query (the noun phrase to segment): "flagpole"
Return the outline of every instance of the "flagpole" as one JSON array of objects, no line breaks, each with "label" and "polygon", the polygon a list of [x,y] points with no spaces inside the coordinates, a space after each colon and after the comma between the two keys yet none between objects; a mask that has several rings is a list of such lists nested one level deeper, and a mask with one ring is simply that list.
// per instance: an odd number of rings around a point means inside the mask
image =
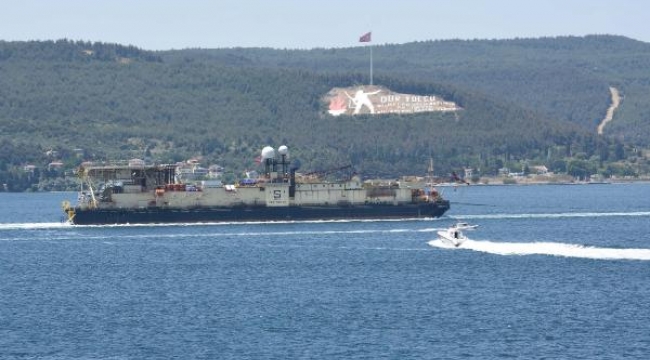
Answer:
[{"label": "flagpole", "polygon": [[370,50],[370,84],[372,87],[373,83],[373,53],[372,49],[373,47],[371,43],[369,44]]},{"label": "flagpole", "polygon": [[373,51],[371,42],[372,40],[371,38],[372,32],[367,32],[366,34],[362,35],[359,39],[360,42],[364,42],[369,44],[368,45],[370,49],[370,85],[373,85]]}]

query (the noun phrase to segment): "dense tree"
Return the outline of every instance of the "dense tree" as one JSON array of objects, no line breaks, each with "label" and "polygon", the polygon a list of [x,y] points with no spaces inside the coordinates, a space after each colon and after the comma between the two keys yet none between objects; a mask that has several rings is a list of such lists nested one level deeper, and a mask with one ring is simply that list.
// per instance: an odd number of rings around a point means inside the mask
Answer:
[{"label": "dense tree", "polygon": [[[172,162],[198,156],[212,163],[220,163],[236,173],[254,165],[253,159],[264,145],[289,145],[292,158],[300,161],[305,172],[350,163],[368,176],[425,175],[429,158],[434,158],[437,173],[446,174],[464,167],[479,169],[485,174],[494,174],[510,161],[532,160],[556,171],[582,173],[601,170],[611,174],[630,172],[626,166],[610,166],[613,161],[624,163],[632,147],[648,145],[650,88],[650,45],[620,37],[590,36],[496,41],[437,41],[375,47],[375,82],[398,92],[441,96],[464,107],[457,113],[331,117],[324,112],[323,95],[333,88],[367,83],[367,48],[297,50],[247,49],[190,50],[151,52],[128,46],[65,40],[37,42],[0,42],[0,184],[10,183],[12,191],[32,188],[34,182],[56,176],[45,170],[51,161],[62,161],[68,169],[85,160],[109,160],[146,157],[153,161]],[[625,99],[603,137],[594,130],[610,104],[609,86],[619,87]],[[40,173],[24,172],[24,165],[36,165]],[[638,162],[638,171],[647,171],[647,163]],[[583,163],[571,161],[579,156]],[[46,187],[66,186],[52,183]]]}]

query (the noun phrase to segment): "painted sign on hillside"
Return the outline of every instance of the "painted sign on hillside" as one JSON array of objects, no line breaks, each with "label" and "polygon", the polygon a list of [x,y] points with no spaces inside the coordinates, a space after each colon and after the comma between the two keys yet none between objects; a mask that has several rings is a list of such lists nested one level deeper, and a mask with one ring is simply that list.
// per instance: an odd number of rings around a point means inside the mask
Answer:
[{"label": "painted sign on hillside", "polygon": [[393,92],[386,88],[381,86],[356,86],[358,87],[338,88],[334,88],[327,93],[323,99],[328,106],[328,113],[334,116],[344,115],[400,113],[404,114],[424,112],[444,112],[461,110],[461,108],[454,103],[433,95],[421,95],[405,94]]}]

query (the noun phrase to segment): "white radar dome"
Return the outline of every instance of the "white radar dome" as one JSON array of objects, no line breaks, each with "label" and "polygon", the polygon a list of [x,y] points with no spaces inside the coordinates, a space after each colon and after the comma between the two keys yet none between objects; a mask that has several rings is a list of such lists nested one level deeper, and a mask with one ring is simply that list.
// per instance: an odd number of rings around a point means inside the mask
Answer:
[{"label": "white radar dome", "polygon": [[261,156],[263,160],[266,159],[274,158],[275,156],[275,151],[272,147],[268,146],[267,146],[262,149]]},{"label": "white radar dome", "polygon": [[289,151],[287,146],[283,145],[278,148],[278,153],[281,155],[288,155],[288,153]]}]

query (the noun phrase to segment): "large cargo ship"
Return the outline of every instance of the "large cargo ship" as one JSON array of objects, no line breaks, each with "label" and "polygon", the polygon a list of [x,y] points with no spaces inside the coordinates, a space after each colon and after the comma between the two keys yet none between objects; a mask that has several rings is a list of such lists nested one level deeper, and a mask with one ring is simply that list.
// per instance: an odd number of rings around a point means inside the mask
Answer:
[{"label": "large cargo ship", "polygon": [[356,176],[342,181],[330,182],[321,180],[297,181],[296,168],[289,168],[288,149],[282,145],[277,151],[270,147],[262,149],[261,160],[264,164],[264,172],[258,179],[248,179],[236,185],[223,185],[218,182],[201,181],[193,182],[182,181],[178,176],[177,165],[146,165],[142,162],[117,165],[102,165],[84,164],[77,170],[83,184],[75,207],[66,201],[62,204],[68,222],[79,225],[102,224],[200,223],[262,221],[360,219],[390,219],[440,217],[449,209],[449,201],[445,200],[431,187],[414,188],[397,183],[377,185],[364,183]]}]

